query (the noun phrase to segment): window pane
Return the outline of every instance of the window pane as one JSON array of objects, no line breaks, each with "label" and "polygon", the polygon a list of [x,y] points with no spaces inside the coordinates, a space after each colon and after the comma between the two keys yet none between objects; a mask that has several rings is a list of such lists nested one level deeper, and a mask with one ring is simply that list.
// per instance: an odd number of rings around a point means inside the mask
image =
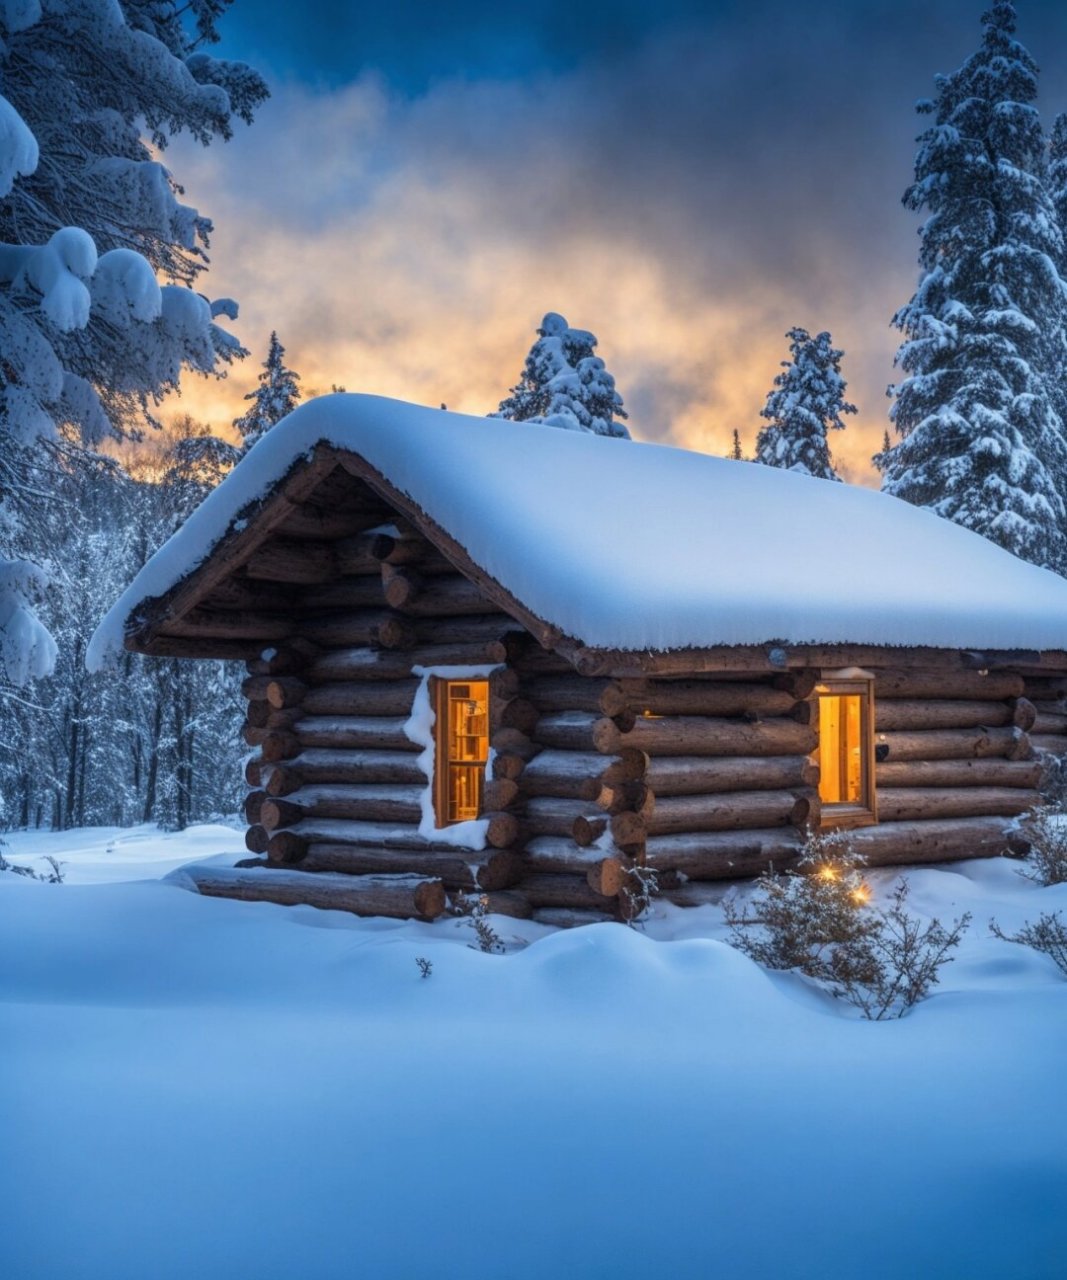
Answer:
[{"label": "window pane", "polygon": [[445,813],[437,818],[446,825],[476,818],[480,811],[485,767],[488,757],[488,681],[483,681],[448,682],[444,701],[444,724],[439,726],[437,742],[439,754],[438,767],[444,771],[443,794]]},{"label": "window pane", "polygon": [[819,699],[819,732],[820,796],[824,804],[864,804],[863,696],[858,694],[822,694]]}]

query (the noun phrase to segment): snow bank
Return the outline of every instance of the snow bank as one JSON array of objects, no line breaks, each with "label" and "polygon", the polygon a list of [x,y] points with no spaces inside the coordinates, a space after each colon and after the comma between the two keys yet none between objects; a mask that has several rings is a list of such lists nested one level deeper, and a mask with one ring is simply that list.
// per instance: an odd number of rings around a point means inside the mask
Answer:
[{"label": "snow bank", "polygon": [[1020,561],[984,539],[931,513],[874,491],[662,446],[640,444],[496,419],[473,418],[371,396],[340,394],[309,401],[272,429],[148,564],[100,625],[86,659],[94,670],[121,648],[124,626],[146,600],[161,595],[200,564],[242,513],[320,441],[340,446],[366,459],[464,546],[472,559],[542,619],[589,646],[641,650],[763,643],[910,645],[962,648],[1067,648],[1067,580]]},{"label": "snow bank", "polygon": [[[1062,1065],[1067,1055],[1067,985],[1049,959],[990,937],[989,917],[1011,930],[1043,911],[1067,908],[1067,886],[1040,890],[1003,859],[909,870],[911,910],[947,920],[970,908],[975,921],[933,997],[902,1021],[870,1024],[792,975],[768,975],[725,944],[722,910],[658,907],[646,935],[607,923],[557,934],[529,922],[492,919],[510,947],[503,957],[471,950],[469,923],[360,920],[338,913],[205,898],[161,882],[46,885],[0,874],[0,1043],[3,1047],[0,1273],[23,1280],[203,1280],[380,1277],[476,1280],[664,1276],[676,1280],[902,1280],[906,1277],[1033,1280],[1061,1278],[1067,1239],[1067,1126]],[[49,853],[110,881],[100,832],[9,836],[11,857]],[[202,855],[221,831],[206,828],[160,838],[160,855]],[[147,830],[110,840],[116,875],[149,858]],[[887,893],[892,873],[870,873],[877,895]],[[425,981],[414,962],[421,955],[434,966]]]}]

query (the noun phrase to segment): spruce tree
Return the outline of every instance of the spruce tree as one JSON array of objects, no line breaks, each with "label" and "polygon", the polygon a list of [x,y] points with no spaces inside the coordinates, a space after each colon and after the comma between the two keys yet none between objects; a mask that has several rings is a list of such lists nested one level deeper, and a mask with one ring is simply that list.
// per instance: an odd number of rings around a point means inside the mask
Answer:
[{"label": "spruce tree", "polygon": [[844,399],[846,384],[840,373],[841,350],[832,347],[830,333],[822,332],[812,338],[803,327],[787,331],[793,360],[781,362],[784,372],[777,375],[761,414],[769,423],[758,432],[755,457],[757,462],[831,480],[839,479],[833,467],[827,436],[830,429],[844,429],[842,415],[856,412],[855,407]]},{"label": "spruce tree", "polygon": [[612,376],[601,359],[594,354],[598,339],[590,332],[571,328],[564,317],[556,313],[547,313],[538,331],[538,339],[528,354],[520,379],[493,416],[519,421],[527,421],[625,439],[631,438],[621,421],[628,417]]},{"label": "spruce tree", "polygon": [[239,432],[243,442],[242,451],[247,452],[269,429],[295,409],[302,395],[298,386],[299,376],[284,365],[285,350],[274,331],[270,336],[268,355],[262,366],[263,371],[259,376],[259,386],[243,398],[252,402],[246,413],[234,420],[233,425]]},{"label": "spruce tree", "polygon": [[[1045,178],[1045,185],[1055,213],[1060,250],[1056,263],[1061,278],[1067,281],[1067,113],[1056,116],[1049,138],[1048,163]],[[1043,335],[1047,346],[1047,375],[1056,410],[1067,435],[1067,324],[1060,332]],[[1067,505],[1067,482],[1060,482],[1060,494]]]},{"label": "spruce tree", "polygon": [[884,471],[892,449],[892,442],[890,437],[889,430],[884,430],[883,439],[881,449],[873,455],[871,460],[876,469],[880,472]]},{"label": "spruce tree", "polygon": [[905,336],[896,359],[906,378],[890,391],[896,398],[890,414],[901,439],[882,460],[884,490],[982,533],[1019,556],[1042,565],[1062,567],[1067,450],[1052,381],[1065,337],[1064,286],[1056,266],[1064,252],[1052,203],[1042,180],[1045,165],[1044,138],[1036,111],[1037,67],[1016,39],[1014,5],[1000,0],[983,16],[983,46],[954,73],[938,78],[935,101],[918,104],[934,121],[920,136],[913,183],[903,198],[907,208],[928,214],[921,230],[921,281],[915,294],[893,319]]},{"label": "spruce tree", "polygon": [[1061,113],[1055,118],[1049,138],[1048,161],[1046,184],[1055,213],[1061,239],[1058,264],[1062,276],[1067,262],[1067,214],[1067,113]]},{"label": "spruce tree", "polygon": [[218,39],[215,24],[230,0],[64,0],[53,5],[23,0],[0,5],[0,364],[0,685],[43,676],[55,661],[55,645],[35,612],[49,579],[39,565],[49,511],[72,468],[93,467],[96,446],[150,425],[160,396],[177,386],[183,368],[212,374],[243,351],[215,319],[236,316],[236,305],[226,299],[212,303],[192,287],[205,267],[210,221],[180,199],[183,191],[160,161],[170,136],[184,130],[203,143],[230,136],[235,116],[247,120],[268,91],[259,76],[244,65],[213,59],[202,48]]},{"label": "spruce tree", "polygon": [[734,429],[732,435],[732,443],[729,452],[725,455],[732,460],[741,461],[745,460],[738,429]]}]

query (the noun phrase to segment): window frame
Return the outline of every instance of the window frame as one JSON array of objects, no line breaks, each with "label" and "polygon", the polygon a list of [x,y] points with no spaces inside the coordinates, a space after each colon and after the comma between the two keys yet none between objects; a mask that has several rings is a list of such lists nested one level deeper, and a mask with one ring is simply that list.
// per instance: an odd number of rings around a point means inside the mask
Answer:
[{"label": "window frame", "polygon": [[[475,820],[482,816],[489,751],[489,711],[490,699],[488,679],[484,676],[468,677],[441,676],[431,676],[430,696],[434,715],[432,734],[434,752],[431,794],[435,830],[445,830],[463,822]],[[450,770],[454,763],[451,759],[448,746],[451,735],[449,690],[453,685],[485,685],[486,725],[485,743],[486,759],[475,766],[481,770],[478,792],[477,812],[473,818],[449,818]]]},{"label": "window frame", "polygon": [[815,688],[815,721],[820,740],[812,757],[820,768],[820,789],[822,784],[821,699],[826,696],[860,695],[860,716],[862,800],[828,803],[820,798],[820,828],[824,830],[855,828],[878,824],[876,769],[874,675],[868,672],[851,669],[843,672],[828,671],[823,673]]}]

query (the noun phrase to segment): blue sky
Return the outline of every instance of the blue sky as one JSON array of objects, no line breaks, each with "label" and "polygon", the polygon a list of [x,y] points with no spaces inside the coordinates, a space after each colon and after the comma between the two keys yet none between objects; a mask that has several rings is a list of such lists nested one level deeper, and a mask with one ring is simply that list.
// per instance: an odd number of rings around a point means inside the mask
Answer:
[{"label": "blue sky", "polygon": [[333,84],[343,83],[373,69],[407,92],[418,93],[435,80],[461,74],[476,77],[523,77],[547,68],[560,70],[594,58],[608,58],[641,42],[653,32],[682,25],[716,26],[730,23],[752,5],[711,0],[661,0],[619,0],[610,4],[545,0],[532,4],[504,4],[490,0],[462,0],[447,4],[402,0],[387,4],[313,3],[301,8],[309,19],[298,26],[293,21],[293,5],[277,0],[240,0],[222,24],[225,54],[270,64],[276,72]]},{"label": "blue sky", "polygon": [[[448,6],[405,0],[376,5],[237,0],[222,22],[221,55],[249,60],[268,76],[274,95],[251,128],[205,152],[182,141],[167,153],[175,175],[216,226],[207,291],[242,301],[238,332],[254,354],[220,391],[194,390],[184,406],[215,420],[233,418],[275,328],[309,387],[333,383],[484,414],[516,379],[540,318],[549,309],[596,333],[641,437],[725,452],[735,426],[749,446],[792,325],[832,331],[859,414],[834,445],[852,478],[872,480],[867,460],[882,439],[898,338],[888,321],[915,288],[918,219],[901,209],[920,125],[913,103],[932,92],[935,72],[953,70],[978,46],[983,0],[762,0],[695,4],[686,0],[509,6],[466,0]],[[1019,0],[1019,37],[1043,67],[1041,104],[1046,121],[1067,106],[1067,6],[1060,0]]]}]

